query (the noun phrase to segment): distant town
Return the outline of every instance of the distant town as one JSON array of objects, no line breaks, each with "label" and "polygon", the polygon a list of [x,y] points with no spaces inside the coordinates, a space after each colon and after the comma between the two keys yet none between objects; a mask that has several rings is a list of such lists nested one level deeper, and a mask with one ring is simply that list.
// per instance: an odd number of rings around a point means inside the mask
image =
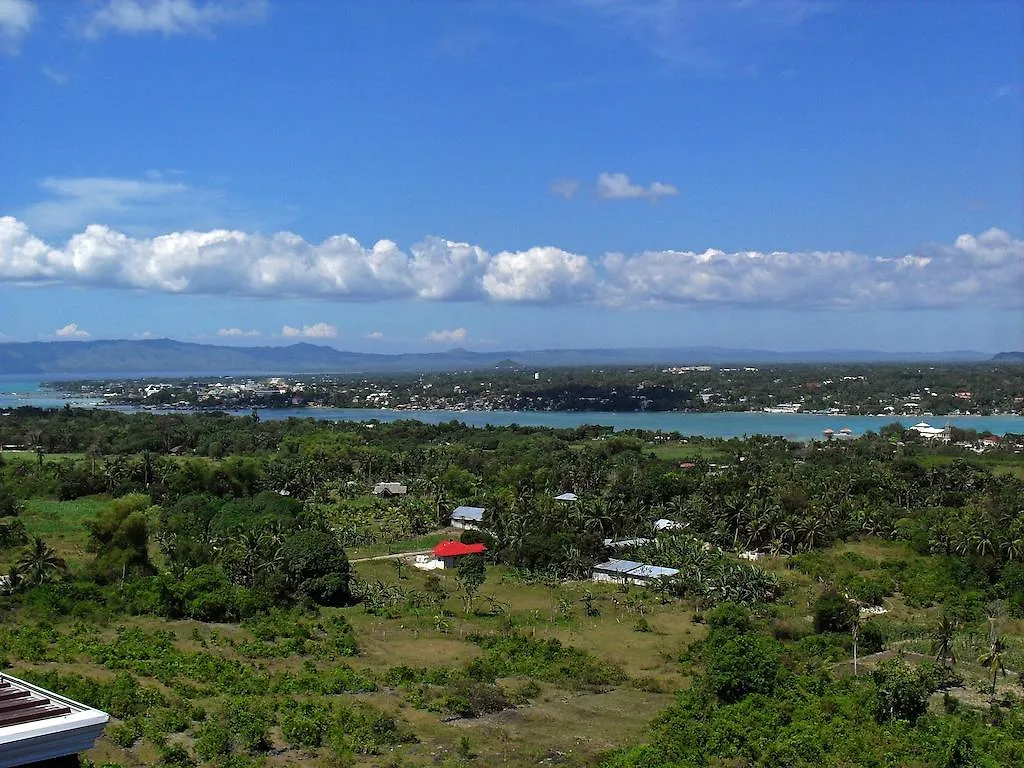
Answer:
[{"label": "distant town", "polygon": [[910,365],[807,365],[722,367],[707,365],[672,367],[522,369],[516,368],[413,375],[337,375],[225,376],[188,379],[91,380],[47,383],[47,389],[111,405],[159,409],[340,408],[409,410],[566,411],[638,412],[642,411],[812,413],[836,415],[882,415],[920,417],[1020,414],[1024,408],[1024,366],[987,364],[931,366]]}]

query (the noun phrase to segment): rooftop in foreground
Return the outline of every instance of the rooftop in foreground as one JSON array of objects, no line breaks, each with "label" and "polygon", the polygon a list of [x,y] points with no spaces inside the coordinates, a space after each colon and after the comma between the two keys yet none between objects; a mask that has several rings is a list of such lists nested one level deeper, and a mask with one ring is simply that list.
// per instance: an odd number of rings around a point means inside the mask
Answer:
[{"label": "rooftop in foreground", "polygon": [[47,760],[78,754],[91,748],[109,719],[107,714],[5,674],[0,674],[0,768],[29,765]]}]

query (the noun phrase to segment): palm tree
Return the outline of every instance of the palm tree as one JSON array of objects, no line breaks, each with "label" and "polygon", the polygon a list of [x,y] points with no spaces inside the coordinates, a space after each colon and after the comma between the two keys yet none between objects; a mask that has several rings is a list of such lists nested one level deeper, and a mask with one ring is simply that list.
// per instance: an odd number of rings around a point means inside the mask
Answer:
[{"label": "palm tree", "polygon": [[1024,526],[1016,522],[1009,526],[1008,534],[1001,547],[1004,558],[1008,561],[1018,561],[1024,558]]},{"label": "palm tree", "polygon": [[944,612],[931,634],[932,643],[931,650],[935,655],[936,662],[955,665],[956,659],[953,647],[954,637],[959,625]]},{"label": "palm tree", "polygon": [[1000,672],[1005,677],[1007,673],[1003,660],[1007,649],[1007,644],[1004,638],[993,636],[991,640],[988,652],[979,659],[980,664],[991,671],[990,704],[995,702],[995,698],[997,678]]},{"label": "palm tree", "polygon": [[48,581],[52,576],[66,572],[67,566],[64,560],[57,555],[53,548],[46,544],[40,537],[35,536],[17,560],[16,567],[27,583],[38,585]]},{"label": "palm tree", "polygon": [[994,554],[997,548],[996,543],[996,539],[991,529],[986,526],[981,528],[970,537],[970,541],[979,556],[990,556]]}]

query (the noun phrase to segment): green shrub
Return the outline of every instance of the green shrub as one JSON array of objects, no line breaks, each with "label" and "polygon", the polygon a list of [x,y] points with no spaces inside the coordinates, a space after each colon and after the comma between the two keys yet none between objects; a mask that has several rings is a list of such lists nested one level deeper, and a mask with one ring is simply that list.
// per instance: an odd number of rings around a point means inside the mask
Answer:
[{"label": "green shrub", "polygon": [[22,546],[28,543],[28,536],[24,524],[21,520],[14,517],[0,517],[0,549]]},{"label": "green shrub", "polygon": [[502,677],[530,677],[575,688],[607,686],[626,679],[623,671],[616,666],[603,661],[586,652],[563,644],[556,639],[538,640],[515,632],[495,635],[473,635],[468,638],[479,645],[484,652],[467,666],[467,674],[474,679],[491,683]]},{"label": "green shrub", "polygon": [[723,702],[735,702],[752,693],[770,695],[774,690],[781,668],[781,645],[776,641],[761,635],[739,634],[721,643],[710,643],[707,650],[707,679],[713,693]]},{"label": "green shrub", "polygon": [[317,748],[321,745],[329,732],[332,722],[332,715],[330,709],[327,705],[314,702],[292,702],[292,706],[288,707],[281,713],[280,720],[283,735],[286,741],[293,746],[303,748]]},{"label": "green shrub", "polygon": [[881,652],[885,647],[885,643],[886,639],[882,629],[878,623],[873,621],[867,621],[862,624],[859,630],[858,637],[858,646],[861,653],[868,654]]},{"label": "green shrub", "polygon": [[246,698],[231,698],[224,707],[224,716],[228,727],[233,735],[234,742],[240,748],[249,752],[264,753],[270,749],[269,728],[274,722],[269,703],[260,699],[250,697]]},{"label": "green shrub", "polygon": [[897,657],[884,662],[877,667],[872,674],[876,689],[873,707],[876,719],[881,723],[901,720],[913,723],[927,710],[927,700],[929,693],[927,675],[908,665]]},{"label": "green shrub", "polygon": [[211,761],[230,756],[232,751],[232,733],[221,720],[210,720],[203,724],[198,733],[195,743],[195,749],[198,756],[205,761]]},{"label": "green shrub", "polygon": [[123,748],[130,748],[142,735],[142,728],[140,723],[134,719],[111,726],[106,729],[106,735],[114,744]]},{"label": "green shrub", "polygon": [[445,698],[444,707],[449,712],[462,717],[473,718],[489,713],[509,709],[512,705],[504,690],[496,684],[470,680],[459,680],[449,685]]},{"label": "green shrub", "polygon": [[856,605],[846,598],[838,593],[830,590],[822,594],[814,604],[814,628],[816,633],[833,632],[846,632],[851,630],[857,618],[858,609]]}]

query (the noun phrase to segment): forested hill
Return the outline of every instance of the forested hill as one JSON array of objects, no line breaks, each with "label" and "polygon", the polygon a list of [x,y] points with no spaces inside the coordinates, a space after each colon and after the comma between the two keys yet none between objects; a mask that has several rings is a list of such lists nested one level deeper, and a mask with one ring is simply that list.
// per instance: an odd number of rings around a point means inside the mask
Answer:
[{"label": "forested hill", "polygon": [[156,340],[100,340],[96,341],[11,343],[0,344],[0,374],[142,374],[372,372],[427,371],[485,369],[516,364],[539,367],[586,365],[768,363],[813,362],[982,361],[991,358],[987,354],[969,351],[930,354],[914,353],[899,354],[865,350],[833,350],[802,352],[780,352],[712,347],[473,352],[461,349],[433,353],[401,354],[360,353],[305,343],[276,347],[243,347],[208,345],[160,339]]},{"label": "forested hill", "polygon": [[1009,351],[999,353],[993,356],[992,361],[1000,363],[1009,363],[1024,362],[1024,351]]}]

